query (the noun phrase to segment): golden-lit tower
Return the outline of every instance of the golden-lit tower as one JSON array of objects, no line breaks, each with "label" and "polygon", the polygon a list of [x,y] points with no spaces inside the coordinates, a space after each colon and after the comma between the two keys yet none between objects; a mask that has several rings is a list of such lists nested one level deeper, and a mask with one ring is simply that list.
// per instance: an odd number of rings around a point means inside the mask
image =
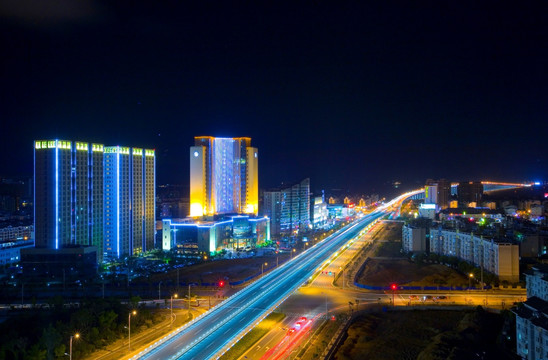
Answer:
[{"label": "golden-lit tower", "polygon": [[258,211],[258,149],[251,147],[251,138],[246,137],[236,138],[218,138],[206,136],[195,137],[195,146],[190,147],[190,217],[228,213],[243,213],[257,215]]}]

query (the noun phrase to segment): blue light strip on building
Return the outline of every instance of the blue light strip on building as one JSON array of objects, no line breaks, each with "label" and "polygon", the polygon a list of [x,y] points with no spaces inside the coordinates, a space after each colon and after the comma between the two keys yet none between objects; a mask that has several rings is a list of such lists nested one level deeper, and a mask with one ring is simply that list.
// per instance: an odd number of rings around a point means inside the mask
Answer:
[{"label": "blue light strip on building", "polygon": [[116,170],[116,202],[117,210],[116,217],[117,215],[116,222],[117,226],[116,224],[117,249],[117,253],[118,259],[120,256],[120,222],[119,205],[120,201],[119,184],[119,179],[120,173],[119,166],[120,156],[118,149],[119,150],[117,147],[116,161],[117,159]]},{"label": "blue light strip on building", "polygon": [[55,226],[56,230],[55,249],[59,249],[59,163],[59,155],[58,140],[56,140],[55,143],[55,158],[56,156],[55,162],[56,192],[55,221],[56,225]]}]

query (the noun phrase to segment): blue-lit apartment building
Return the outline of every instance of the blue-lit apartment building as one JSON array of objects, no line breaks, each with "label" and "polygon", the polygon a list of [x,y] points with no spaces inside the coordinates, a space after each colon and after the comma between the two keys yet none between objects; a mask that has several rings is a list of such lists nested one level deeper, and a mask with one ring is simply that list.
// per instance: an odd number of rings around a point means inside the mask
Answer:
[{"label": "blue-lit apartment building", "polygon": [[104,235],[105,253],[108,258],[118,258],[129,255],[135,255],[154,248],[155,224],[155,158],[154,150],[116,146],[105,148],[105,178],[104,182],[105,230]]},{"label": "blue-lit apartment building", "polygon": [[62,140],[39,140],[34,143],[35,215],[35,245],[43,256],[45,249],[58,250],[72,248],[69,253],[75,253],[74,248],[83,247],[92,247],[96,249],[98,262],[108,259],[114,259],[152,249],[154,245],[155,227],[155,150],[116,146],[107,148],[102,144]]}]

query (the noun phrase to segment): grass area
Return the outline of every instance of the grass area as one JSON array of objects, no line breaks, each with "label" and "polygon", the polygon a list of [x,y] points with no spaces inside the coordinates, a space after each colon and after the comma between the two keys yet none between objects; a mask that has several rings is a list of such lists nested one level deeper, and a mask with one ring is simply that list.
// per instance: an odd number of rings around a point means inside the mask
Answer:
[{"label": "grass area", "polygon": [[502,329],[508,324],[504,315],[488,313],[479,308],[475,310],[463,311],[431,310],[425,311],[404,311],[370,314],[357,318],[347,331],[347,335],[342,345],[338,348],[334,358],[340,360],[366,359],[370,360],[381,359],[418,359],[422,360],[435,359],[466,359],[477,358],[477,354],[483,354],[483,359],[515,359],[509,348],[510,343],[500,342]]},{"label": "grass area", "polygon": [[284,319],[286,315],[282,313],[271,313],[262,321],[239,341],[228,351],[224,355],[219,358],[222,360],[235,360],[242,356],[245,352],[272,329],[277,324]]}]

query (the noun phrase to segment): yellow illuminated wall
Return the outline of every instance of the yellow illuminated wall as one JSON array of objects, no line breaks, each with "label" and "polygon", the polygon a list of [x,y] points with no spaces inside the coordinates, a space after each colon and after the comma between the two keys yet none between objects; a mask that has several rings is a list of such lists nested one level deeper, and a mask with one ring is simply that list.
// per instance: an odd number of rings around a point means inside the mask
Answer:
[{"label": "yellow illuminated wall", "polygon": [[245,150],[247,151],[246,158],[247,156],[246,187],[247,185],[246,194],[246,205],[243,213],[253,214],[257,215],[258,211],[258,148],[249,147]]},{"label": "yellow illuminated wall", "polygon": [[197,217],[207,214],[206,208],[207,208],[205,192],[206,188],[205,158],[204,157],[205,148],[202,146],[194,146],[190,148],[190,217]]}]

